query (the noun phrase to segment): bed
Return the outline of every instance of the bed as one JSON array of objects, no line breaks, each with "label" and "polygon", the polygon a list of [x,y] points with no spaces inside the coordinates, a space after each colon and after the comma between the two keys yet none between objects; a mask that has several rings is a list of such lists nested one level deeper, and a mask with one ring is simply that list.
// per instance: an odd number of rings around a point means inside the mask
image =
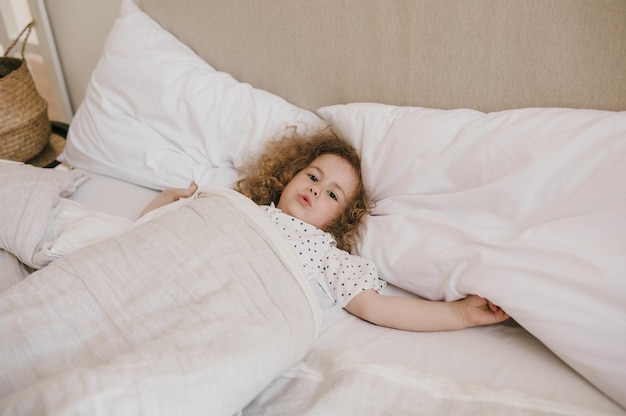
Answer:
[{"label": "bed", "polygon": [[[206,1],[124,0],[70,127],[60,166],[50,170],[12,162],[0,162],[3,222],[0,228],[0,414],[7,414],[420,415],[626,415],[626,70],[626,7],[623,2],[361,1]],[[374,261],[391,294],[452,301],[475,292],[501,306],[513,318],[503,324],[449,332],[413,333],[374,326],[338,309],[322,307],[291,250],[250,201],[231,189],[239,167],[270,138],[294,131],[305,133],[328,127],[356,146],[362,158],[365,184],[377,204],[354,251]],[[186,187],[194,179],[202,189],[198,196],[137,219],[146,204],[165,187]]]}]

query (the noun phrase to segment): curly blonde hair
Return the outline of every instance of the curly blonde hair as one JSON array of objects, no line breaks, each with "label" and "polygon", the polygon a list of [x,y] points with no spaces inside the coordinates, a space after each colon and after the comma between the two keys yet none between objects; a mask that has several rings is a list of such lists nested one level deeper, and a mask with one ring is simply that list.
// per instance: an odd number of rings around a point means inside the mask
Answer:
[{"label": "curly blonde hair", "polygon": [[335,239],[339,248],[349,252],[355,243],[359,233],[359,228],[371,210],[371,204],[363,184],[361,172],[361,161],[357,152],[351,145],[330,132],[324,131],[308,136],[294,134],[269,141],[264,145],[264,150],[259,157],[250,161],[239,170],[243,177],[236,183],[235,189],[251,199],[259,205],[277,204],[284,188],[296,174],[308,166],[314,159],[324,154],[332,154],[341,157],[351,165],[358,177],[358,186],[354,196],[348,203],[345,210],[324,231],[331,233]]}]

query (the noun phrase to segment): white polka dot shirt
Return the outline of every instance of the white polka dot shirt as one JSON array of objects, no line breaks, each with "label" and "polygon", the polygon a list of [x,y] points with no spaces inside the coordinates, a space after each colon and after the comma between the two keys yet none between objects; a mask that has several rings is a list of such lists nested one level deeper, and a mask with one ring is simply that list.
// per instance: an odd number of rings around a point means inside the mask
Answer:
[{"label": "white polka dot shirt", "polygon": [[386,286],[386,282],[379,278],[374,264],[363,258],[349,253],[338,248],[332,235],[316,227],[284,213],[279,209],[272,206],[262,206],[268,215],[280,228],[291,243],[311,279],[315,280],[323,289],[336,306],[344,307],[355,296],[362,291],[369,289],[373,289],[379,292]]}]

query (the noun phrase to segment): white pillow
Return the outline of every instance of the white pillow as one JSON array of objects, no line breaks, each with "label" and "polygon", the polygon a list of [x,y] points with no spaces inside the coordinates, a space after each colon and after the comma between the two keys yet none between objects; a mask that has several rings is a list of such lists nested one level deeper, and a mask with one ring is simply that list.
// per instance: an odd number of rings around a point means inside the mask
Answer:
[{"label": "white pillow", "polygon": [[442,110],[367,104],[350,104],[322,108],[317,111],[339,135],[351,141],[361,152],[366,185],[378,203],[368,222],[357,252],[375,262],[382,278],[393,284],[427,298],[454,300],[473,292],[494,301],[580,373],[624,407],[626,377],[626,112],[541,108],[518,109],[487,114],[471,110]]},{"label": "white pillow", "polygon": [[107,39],[102,56],[93,73],[83,101],[71,123],[66,149],[60,159],[70,165],[156,189],[172,186],[187,186],[192,179],[200,185],[212,184],[230,187],[237,176],[235,170],[249,154],[256,152],[263,141],[292,127],[301,132],[319,128],[321,121],[314,113],[301,109],[270,93],[237,81],[229,74],[218,72],[144,13],[130,0],[124,0],[121,13]]}]

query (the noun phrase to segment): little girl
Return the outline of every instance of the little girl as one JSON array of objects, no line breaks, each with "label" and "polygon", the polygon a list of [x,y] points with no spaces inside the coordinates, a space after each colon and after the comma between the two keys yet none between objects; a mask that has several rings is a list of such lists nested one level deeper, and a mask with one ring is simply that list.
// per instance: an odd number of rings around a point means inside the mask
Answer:
[{"label": "little girl", "polygon": [[[358,235],[359,228],[371,208],[361,177],[360,159],[355,149],[344,141],[331,134],[320,133],[310,137],[286,137],[268,142],[263,153],[241,170],[243,177],[236,185],[236,189],[257,203],[280,228],[291,243],[312,280],[316,281],[331,301],[359,318],[381,326],[414,331],[436,331],[460,329],[473,326],[494,324],[506,320],[509,315],[487,300],[475,295],[453,302],[438,302],[405,297],[379,295],[386,283],[379,278],[373,264],[365,259],[349,253]],[[198,187],[192,182],[188,189],[172,188],[166,189],[149,204],[142,214],[166,204],[194,194]]]}]

